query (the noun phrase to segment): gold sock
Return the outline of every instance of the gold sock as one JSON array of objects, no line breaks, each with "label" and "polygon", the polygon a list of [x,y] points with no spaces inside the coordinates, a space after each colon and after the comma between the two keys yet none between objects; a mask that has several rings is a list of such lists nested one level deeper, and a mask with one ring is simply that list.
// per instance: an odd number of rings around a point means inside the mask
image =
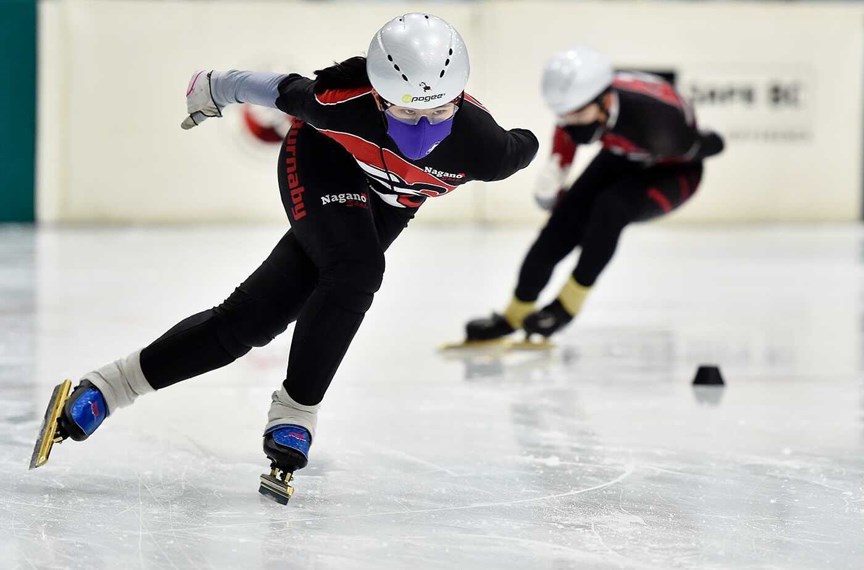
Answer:
[{"label": "gold sock", "polygon": [[578,284],[572,276],[570,276],[567,282],[561,290],[559,294],[558,299],[563,307],[571,316],[575,316],[580,310],[591,288]]},{"label": "gold sock", "polygon": [[505,311],[503,316],[514,329],[521,329],[524,318],[535,311],[535,301],[522,301],[514,296]]}]

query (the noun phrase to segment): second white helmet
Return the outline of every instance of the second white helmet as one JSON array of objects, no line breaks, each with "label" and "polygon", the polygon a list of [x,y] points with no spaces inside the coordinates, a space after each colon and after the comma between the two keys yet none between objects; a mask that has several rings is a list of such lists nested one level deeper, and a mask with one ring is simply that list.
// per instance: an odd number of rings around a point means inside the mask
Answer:
[{"label": "second white helmet", "polygon": [[455,99],[464,91],[470,72],[469,60],[466,47],[460,34],[447,22],[433,15],[418,13],[409,13],[391,20],[375,34],[367,52],[367,72],[372,85],[382,98],[393,104],[418,109],[434,108]]},{"label": "second white helmet", "polygon": [[542,81],[542,93],[546,103],[555,114],[562,115],[580,108],[593,101],[611,85],[614,73],[611,63],[605,56],[586,46],[577,46],[566,51],[558,53],[549,60],[544,69]]}]

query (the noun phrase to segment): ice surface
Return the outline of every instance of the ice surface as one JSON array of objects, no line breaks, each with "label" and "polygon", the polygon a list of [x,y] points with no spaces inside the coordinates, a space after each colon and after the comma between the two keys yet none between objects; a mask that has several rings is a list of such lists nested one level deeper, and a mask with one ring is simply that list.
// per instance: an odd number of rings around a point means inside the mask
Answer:
[{"label": "ice surface", "polygon": [[[217,303],[269,253],[284,228],[120,229],[0,229],[0,548],[0,568],[689,568],[863,568],[864,559],[864,374],[862,230],[858,227],[684,229],[648,225],[627,230],[616,259],[554,354],[443,357],[434,351],[439,342],[459,339],[463,322],[506,303],[521,258],[534,236],[533,228],[412,227],[392,248],[385,283],[325,401],[309,467],[297,474],[295,496],[286,508],[257,495],[257,476],[268,468],[259,444],[270,394],[283,376],[291,332],[230,366],[147,397],[110,418],[89,441],[56,446],[48,466],[27,472],[33,440],[53,385],[130,352],[152,340],[180,318]],[[692,388],[689,382],[699,363],[719,363],[727,381],[726,389]]]}]

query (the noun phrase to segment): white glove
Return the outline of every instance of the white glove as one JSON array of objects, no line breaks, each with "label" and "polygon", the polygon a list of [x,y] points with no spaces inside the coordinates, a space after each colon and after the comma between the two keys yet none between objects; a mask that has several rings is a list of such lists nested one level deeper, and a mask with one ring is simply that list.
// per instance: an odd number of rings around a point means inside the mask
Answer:
[{"label": "white glove", "polygon": [[534,197],[537,204],[544,210],[550,210],[554,208],[558,200],[566,178],[567,170],[562,168],[560,156],[553,154],[542,168],[537,178],[535,186]]},{"label": "white glove", "polygon": [[199,125],[208,118],[217,117],[222,117],[221,108],[213,101],[211,86],[211,79],[212,71],[202,71],[195,72],[190,80],[186,95],[187,112],[190,114],[185,118],[181,124],[181,128],[187,130]]}]

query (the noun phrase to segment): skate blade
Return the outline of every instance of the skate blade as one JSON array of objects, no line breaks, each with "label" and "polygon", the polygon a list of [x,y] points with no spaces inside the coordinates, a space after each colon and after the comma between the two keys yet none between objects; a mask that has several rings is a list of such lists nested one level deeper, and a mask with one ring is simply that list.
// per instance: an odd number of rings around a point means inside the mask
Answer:
[{"label": "skate blade", "polygon": [[485,350],[506,350],[507,346],[507,341],[504,339],[495,339],[493,340],[466,340],[458,342],[450,342],[440,345],[438,350],[443,352],[447,351],[470,350],[480,349]]},{"label": "skate blade", "polygon": [[507,341],[507,350],[513,350],[538,351],[545,351],[555,349],[555,344],[544,338],[541,340],[537,340]]},{"label": "skate blade", "polygon": [[262,474],[260,477],[259,493],[264,496],[282,505],[286,505],[294,493],[294,488],[289,484],[293,479],[293,474],[282,472],[277,468],[272,468],[270,474]]},{"label": "skate blade", "polygon": [[57,435],[58,420],[63,407],[71,392],[71,380],[67,379],[55,387],[46,410],[42,425],[31,458],[29,469],[34,469],[43,465],[47,462],[54,444],[61,442],[63,438]]},{"label": "skate blade", "polygon": [[553,349],[555,345],[547,339],[539,340],[523,340],[519,341],[506,339],[500,339],[484,341],[467,341],[449,343],[445,343],[439,347],[439,351],[444,352],[457,351],[461,350],[466,351],[475,350],[498,351],[545,351]]}]

